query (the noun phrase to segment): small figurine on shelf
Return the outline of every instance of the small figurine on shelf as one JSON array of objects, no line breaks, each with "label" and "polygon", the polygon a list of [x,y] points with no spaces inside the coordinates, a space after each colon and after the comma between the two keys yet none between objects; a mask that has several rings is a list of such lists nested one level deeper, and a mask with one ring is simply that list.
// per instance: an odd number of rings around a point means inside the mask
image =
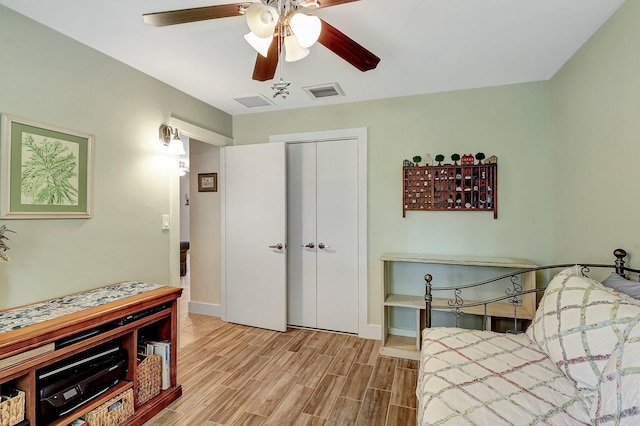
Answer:
[{"label": "small figurine on shelf", "polygon": [[420,156],[417,155],[412,158],[415,163],[416,166],[419,166],[419,164],[422,160],[421,156]]},{"label": "small figurine on shelf", "polygon": [[406,158],[403,162],[403,167],[409,167],[413,164],[407,159]]},{"label": "small figurine on shelf", "polygon": [[462,156],[461,160],[461,164],[466,165],[473,165],[474,163],[474,158],[472,154],[466,154]]},{"label": "small figurine on shelf", "polygon": [[454,165],[456,166],[458,165],[457,163],[460,159],[461,158],[459,154],[455,153],[451,155],[451,160],[454,161]]},{"label": "small figurine on shelf", "polygon": [[430,155],[429,154],[425,154],[423,162],[424,161],[424,166],[431,166],[433,165],[433,161]]},{"label": "small figurine on shelf", "polygon": [[475,155],[475,159],[478,160],[478,165],[480,165],[482,164],[482,160],[485,159],[485,154],[481,152],[479,152]]},{"label": "small figurine on shelf", "polygon": [[439,162],[438,163],[438,166],[440,166],[442,165],[441,162],[444,161],[444,155],[440,154],[439,154],[435,156],[435,161]]},{"label": "small figurine on shelf", "polygon": [[498,160],[497,156],[493,155],[486,159],[485,164],[496,164]]}]

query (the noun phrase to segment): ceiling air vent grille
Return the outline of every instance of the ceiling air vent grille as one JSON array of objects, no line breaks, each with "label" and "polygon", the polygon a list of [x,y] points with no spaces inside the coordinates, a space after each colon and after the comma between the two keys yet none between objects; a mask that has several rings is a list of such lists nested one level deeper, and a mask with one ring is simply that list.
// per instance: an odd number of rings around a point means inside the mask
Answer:
[{"label": "ceiling air vent grille", "polygon": [[330,83],[332,84],[327,84],[316,86],[305,87],[303,88],[313,99],[317,99],[336,96],[344,96],[344,93],[338,83]]},{"label": "ceiling air vent grille", "polygon": [[270,106],[274,104],[262,95],[257,96],[246,97],[240,98],[234,98],[234,99],[248,108],[252,108],[259,107]]}]

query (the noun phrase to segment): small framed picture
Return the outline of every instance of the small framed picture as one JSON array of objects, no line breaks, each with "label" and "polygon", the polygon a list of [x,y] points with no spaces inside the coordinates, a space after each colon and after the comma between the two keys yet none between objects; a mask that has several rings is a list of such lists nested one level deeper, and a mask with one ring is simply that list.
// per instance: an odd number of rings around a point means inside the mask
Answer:
[{"label": "small framed picture", "polygon": [[217,192],[217,173],[204,173],[202,174],[198,174],[198,192]]}]

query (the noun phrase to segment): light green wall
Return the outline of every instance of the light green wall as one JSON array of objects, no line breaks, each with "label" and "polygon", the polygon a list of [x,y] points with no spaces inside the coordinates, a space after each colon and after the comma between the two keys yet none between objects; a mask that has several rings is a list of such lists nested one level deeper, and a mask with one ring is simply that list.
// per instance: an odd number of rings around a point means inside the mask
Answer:
[{"label": "light green wall", "polygon": [[[522,257],[538,262],[585,260],[603,261],[616,246],[640,254],[640,233],[632,213],[640,207],[639,177],[640,136],[640,57],[637,53],[640,39],[640,2],[626,2],[590,41],[550,81],[280,112],[231,117],[124,65],[0,6],[0,49],[4,60],[0,70],[0,111],[96,135],[95,190],[95,217],[89,220],[22,220],[0,221],[19,232],[9,242],[13,264],[0,264],[0,309],[127,279],[169,283],[170,236],[160,231],[160,215],[169,212],[174,163],[161,152],[156,141],[158,124],[167,122],[171,114],[234,139],[241,144],[267,142],[269,135],[367,126],[369,139],[369,320],[379,324],[380,271],[378,258],[384,251],[411,251],[439,254],[504,255]],[[401,215],[401,161],[414,155],[481,151],[499,156],[499,220],[486,213],[410,212],[404,220]]]},{"label": "light green wall", "polygon": [[7,9],[0,5],[0,50],[2,57],[0,68],[0,112],[95,135],[94,202],[95,216],[87,220],[0,220],[16,233],[9,242],[12,264],[0,264],[0,309],[125,280],[140,280],[165,284],[170,284],[169,261],[171,255],[177,260],[177,241],[169,243],[169,233],[160,229],[161,215],[170,212],[170,197],[180,195],[171,192],[170,187],[178,188],[176,160],[164,153],[158,141],[158,127],[172,115],[230,137],[233,125],[230,116],[102,54]]},{"label": "light green wall", "polygon": [[[489,88],[287,111],[236,116],[232,119],[235,144],[265,143],[272,134],[296,133],[345,128],[368,127],[368,219],[369,323],[380,324],[380,255],[388,250],[420,253],[524,257],[545,264],[549,259],[550,224],[549,195],[549,148],[548,83],[540,82]],[[402,161],[415,155],[432,154],[475,153],[479,151],[499,157],[499,216],[497,220],[488,212],[408,212],[406,218],[402,218]]]},{"label": "light green wall", "polygon": [[552,257],[560,261],[607,261],[611,252],[618,247],[625,248],[634,257],[640,258],[640,225],[636,212],[640,211],[640,27],[640,2],[634,0],[626,2],[551,80],[551,119],[552,199],[551,206],[553,228],[551,249]]}]

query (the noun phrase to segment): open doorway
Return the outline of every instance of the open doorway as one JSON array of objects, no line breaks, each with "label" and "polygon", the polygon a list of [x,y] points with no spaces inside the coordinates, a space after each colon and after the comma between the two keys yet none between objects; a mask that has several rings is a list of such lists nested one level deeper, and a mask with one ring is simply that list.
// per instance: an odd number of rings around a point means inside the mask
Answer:
[{"label": "open doorway", "polygon": [[[172,184],[171,206],[172,224],[170,231],[172,244],[171,279],[172,285],[187,287],[189,292],[183,290],[184,312],[214,316],[221,316],[221,275],[220,268],[221,256],[220,251],[222,230],[221,219],[221,206],[223,178],[220,174],[220,148],[234,144],[232,139],[175,117],[170,117],[169,126],[178,129],[188,155],[179,159],[188,161],[189,170],[184,177],[178,178],[177,173]],[[216,173],[218,191],[198,191],[198,175]],[[189,249],[187,253],[187,263],[184,277],[179,276],[179,241],[189,241]]]},{"label": "open doorway", "polygon": [[221,194],[219,190],[220,170],[220,147],[191,138],[183,139],[187,155],[183,160],[190,170],[180,177],[180,241],[181,251],[180,280],[184,299],[188,299],[187,310],[191,313],[220,316],[221,261]]}]

